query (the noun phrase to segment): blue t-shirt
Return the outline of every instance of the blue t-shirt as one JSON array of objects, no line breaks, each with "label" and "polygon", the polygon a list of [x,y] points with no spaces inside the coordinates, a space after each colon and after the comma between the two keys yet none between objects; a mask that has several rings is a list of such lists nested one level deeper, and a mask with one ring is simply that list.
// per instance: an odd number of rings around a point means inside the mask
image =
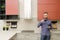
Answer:
[{"label": "blue t-shirt", "polygon": [[47,19],[46,21],[40,22],[39,21],[38,27],[42,26],[41,27],[42,31],[41,29],[41,35],[50,35],[50,29],[52,29],[52,25],[51,21]]}]

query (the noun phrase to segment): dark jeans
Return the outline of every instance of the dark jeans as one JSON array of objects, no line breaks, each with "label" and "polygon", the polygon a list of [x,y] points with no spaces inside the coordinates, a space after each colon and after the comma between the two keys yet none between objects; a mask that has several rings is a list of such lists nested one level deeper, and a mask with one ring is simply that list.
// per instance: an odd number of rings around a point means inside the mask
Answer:
[{"label": "dark jeans", "polygon": [[41,35],[41,40],[50,40],[51,36],[52,35]]}]

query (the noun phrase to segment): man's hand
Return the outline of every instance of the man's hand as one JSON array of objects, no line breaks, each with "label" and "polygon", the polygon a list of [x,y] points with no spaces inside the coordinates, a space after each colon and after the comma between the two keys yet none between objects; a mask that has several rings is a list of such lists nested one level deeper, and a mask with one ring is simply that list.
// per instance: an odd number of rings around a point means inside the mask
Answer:
[{"label": "man's hand", "polygon": [[38,25],[38,29],[41,25],[42,27],[42,22],[44,22],[44,20],[41,20]]},{"label": "man's hand", "polygon": [[52,27],[48,26],[49,29]]}]

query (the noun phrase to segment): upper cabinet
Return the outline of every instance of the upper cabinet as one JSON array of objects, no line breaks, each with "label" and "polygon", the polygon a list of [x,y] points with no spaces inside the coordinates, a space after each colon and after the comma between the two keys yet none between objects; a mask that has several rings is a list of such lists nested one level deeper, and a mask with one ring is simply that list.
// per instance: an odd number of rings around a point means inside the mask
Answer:
[{"label": "upper cabinet", "polygon": [[6,0],[6,15],[18,15],[18,0]]},{"label": "upper cabinet", "polygon": [[60,12],[60,0],[38,0],[38,20],[44,19],[43,18],[43,14],[44,12],[48,12],[48,18],[51,20],[60,20],[60,14],[59,16]]}]

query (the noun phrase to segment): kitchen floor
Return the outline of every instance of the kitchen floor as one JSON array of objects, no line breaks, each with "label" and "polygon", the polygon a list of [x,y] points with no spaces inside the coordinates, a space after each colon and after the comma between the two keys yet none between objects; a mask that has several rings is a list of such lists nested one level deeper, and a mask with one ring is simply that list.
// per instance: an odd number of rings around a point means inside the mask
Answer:
[{"label": "kitchen floor", "polygon": [[[40,40],[40,34],[38,33],[18,33],[17,36],[17,40]],[[60,33],[55,33],[53,34],[52,35],[51,40],[60,40]]]},{"label": "kitchen floor", "polygon": [[17,40],[40,40],[40,34],[32,33],[18,33],[17,36]]}]

